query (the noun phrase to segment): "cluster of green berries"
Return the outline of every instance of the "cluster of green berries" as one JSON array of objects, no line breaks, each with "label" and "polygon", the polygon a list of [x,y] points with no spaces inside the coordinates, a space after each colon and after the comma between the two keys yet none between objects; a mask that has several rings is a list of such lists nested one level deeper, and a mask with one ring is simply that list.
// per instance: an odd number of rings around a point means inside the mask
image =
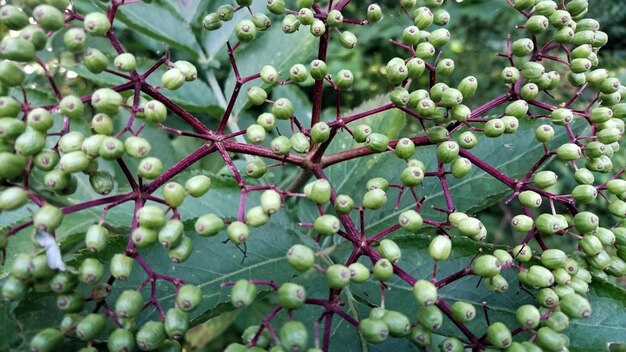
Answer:
[{"label": "cluster of green berries", "polygon": [[[598,52],[609,40],[597,21],[586,17],[588,0],[571,0],[562,6],[554,0],[511,0],[511,5],[527,14],[522,36],[512,41],[506,56],[511,64],[502,70],[501,78],[511,93],[501,116],[475,122],[469,102],[478,90],[477,78],[468,76],[455,83],[443,81],[455,71],[455,61],[440,55],[452,36],[446,28],[451,16],[443,7],[444,0],[399,0],[413,23],[402,30],[398,43],[409,49],[410,57],[392,57],[382,71],[391,88],[389,99],[393,107],[411,112],[424,123],[425,137],[433,146],[443,177],[463,178],[471,172],[475,163],[459,154],[476,146],[480,135],[492,138],[517,132],[521,122],[532,116],[544,119],[533,135],[555,159],[575,168],[573,189],[555,190],[559,174],[551,170],[535,171],[514,195],[524,211],[510,220],[514,231],[550,236],[567,234],[577,238],[577,250],[570,254],[555,248],[534,252],[527,243],[476,256],[465,271],[481,278],[481,284],[498,295],[510,289],[503,270],[515,270],[520,285],[535,292],[536,303],[519,306],[514,314],[520,329],[534,336],[530,341],[515,341],[512,328],[495,321],[486,328],[485,341],[494,348],[509,351],[564,351],[570,346],[566,331],[572,319],[587,319],[593,310],[586,296],[592,279],[626,276],[626,203],[626,181],[620,177],[606,178],[613,168],[625,128],[626,106],[622,101],[626,88],[599,65]],[[158,157],[149,156],[152,144],[138,133],[124,137],[113,126],[122,109],[153,124],[164,124],[169,110],[160,100],[126,97],[112,88],[101,88],[84,98],[67,93],[54,106],[33,108],[7,94],[0,97],[0,211],[22,209],[37,194],[19,182],[32,170],[34,182],[61,196],[76,193],[80,174],[86,174],[95,193],[109,195],[117,182],[99,163],[128,157],[138,160],[136,174],[148,181],[162,176],[164,165]],[[16,256],[0,291],[4,300],[22,301],[28,292],[55,292],[57,308],[65,315],[59,327],[45,328],[30,340],[30,351],[50,351],[61,346],[65,335],[90,344],[80,351],[94,351],[90,343],[106,338],[109,351],[152,350],[180,351],[182,339],[190,326],[190,314],[204,302],[200,287],[176,281],[175,305],[164,313],[161,320],[138,323],[145,308],[157,304],[139,290],[127,289],[120,292],[106,314],[115,317],[115,327],[104,313],[85,313],[108,298],[113,286],[105,282],[106,272],[117,281],[131,277],[135,261],[132,251],[112,255],[107,272],[103,263],[91,256],[64,270],[52,269],[40,243],[35,251]],[[47,0],[0,6],[0,22],[13,33],[0,40],[0,92],[20,87],[28,80],[23,65],[34,62],[47,45],[50,32],[61,32],[65,50],[77,56],[91,73],[98,74],[109,70],[109,55],[88,45],[92,37],[110,37],[112,25],[108,15],[96,11],[66,22],[69,0]],[[350,125],[349,134],[372,153],[392,152],[407,165],[398,173],[400,184],[379,176],[368,181],[362,196],[334,193],[331,183],[322,177],[304,185],[301,195],[324,211],[311,222],[311,233],[319,239],[338,234],[353,211],[376,211],[387,205],[389,188],[419,187],[431,170],[415,156],[415,138],[390,139],[383,131],[376,132],[367,124]],[[321,121],[288,137],[277,132],[276,121],[294,119],[295,104],[287,98],[269,99],[270,88],[278,84],[303,84],[325,80],[337,91],[352,88],[355,74],[345,68],[329,75],[327,62],[316,58],[308,64],[294,63],[283,77],[271,64],[260,68],[261,85],[247,88],[246,97],[253,106],[272,105],[244,131],[250,145],[264,145],[276,156],[308,153],[317,145],[331,141],[336,124]],[[476,316],[476,306],[461,299],[450,304],[441,298],[435,280],[417,279],[411,289],[419,309],[409,317],[405,312],[375,306],[355,324],[365,341],[374,344],[393,338],[406,338],[426,349],[444,324],[444,314],[459,324],[470,323]],[[187,196],[203,197],[212,185],[207,175],[190,176],[184,185],[171,180],[161,187],[163,205],[145,204],[134,215],[138,224],[129,233],[132,248],[141,251],[159,242],[174,263],[186,262],[192,251],[192,232],[187,231],[177,212]],[[323,267],[316,250],[304,244],[293,244],[286,253],[286,262],[301,275],[317,269],[333,292],[373,280],[384,287],[402,265],[402,250],[396,241],[385,237],[369,245],[371,263],[330,264]],[[347,50],[357,47],[357,35],[345,29],[350,23],[339,8],[321,12],[313,0],[295,0],[295,10],[289,10],[284,0],[265,0],[269,15],[258,11],[235,23],[235,36],[239,42],[251,42],[280,15],[282,32],[293,33],[309,25],[310,35],[323,38],[337,32],[338,43]],[[307,304],[306,287],[291,281],[275,286],[278,307],[291,313],[274,337],[265,325],[252,325],[243,332],[240,343],[230,344],[225,351],[322,351],[318,346],[310,348],[309,327],[292,318],[291,312]],[[246,243],[251,229],[265,225],[283,205],[285,193],[273,187],[262,191],[259,205],[249,208],[241,219],[231,221],[211,212],[194,219],[193,233],[209,238],[226,229],[228,240],[238,246]],[[540,58],[537,38],[567,47],[567,83],[576,88],[588,88],[597,94],[597,102],[583,112],[564,104],[551,108],[547,115],[536,116],[532,108],[540,94],[562,86],[560,71],[547,71]],[[478,217],[452,210],[440,227],[445,231],[431,239],[427,251],[435,264],[448,260],[453,253],[453,238],[458,235],[480,242],[487,238],[488,230]],[[175,91],[199,74],[192,62],[166,60],[167,69],[161,77],[161,87]],[[52,236],[64,221],[63,209],[45,202],[31,216],[37,232]],[[237,11],[251,7],[252,0],[236,0],[236,4],[223,4],[202,19],[202,27],[213,32],[235,18]],[[233,282],[229,299],[236,310],[252,305],[259,291],[257,281],[243,279]],[[110,239],[109,228],[101,222],[88,226],[83,244],[90,252],[103,253]],[[396,223],[400,231],[415,235],[430,223],[417,208],[400,211]],[[555,128],[568,128],[584,120],[591,126],[591,135],[555,145]],[[121,75],[137,73],[137,58],[126,51],[114,56],[111,69]],[[560,215],[545,206],[558,197],[582,208],[573,216]],[[51,132],[54,126],[89,116],[91,133],[63,129],[61,133]],[[598,194],[609,200],[608,211],[621,221],[615,225],[586,209],[603,201]],[[259,157],[244,165],[247,177],[262,178],[269,168]],[[441,351],[463,351],[466,341],[455,337],[447,337],[438,345]],[[362,24],[376,23],[384,17],[380,5],[369,4]],[[419,86],[426,74],[437,78],[431,85]],[[0,249],[7,248],[7,234],[1,230]],[[461,126],[459,133],[450,134],[450,126]]]}]

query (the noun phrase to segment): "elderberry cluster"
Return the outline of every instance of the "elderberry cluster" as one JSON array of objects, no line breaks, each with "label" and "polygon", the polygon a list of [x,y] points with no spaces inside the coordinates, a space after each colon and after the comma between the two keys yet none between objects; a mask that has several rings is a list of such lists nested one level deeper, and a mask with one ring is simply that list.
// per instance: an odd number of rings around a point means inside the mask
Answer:
[{"label": "elderberry cluster", "polygon": [[[498,78],[502,94],[488,101],[478,101],[480,83],[474,74],[457,79],[457,64],[445,51],[454,35],[445,27],[454,20],[447,9],[460,5],[444,0],[401,0],[390,4],[362,3],[346,0],[238,0],[224,5],[209,4],[191,26],[209,40],[225,40],[232,76],[218,82],[206,57],[196,58],[173,50],[152,58],[120,34],[132,27],[132,7],[171,9],[165,0],[29,0],[8,2],[0,7],[0,216],[0,248],[9,270],[0,272],[5,310],[16,316],[39,298],[53,298],[62,319],[37,331],[10,324],[25,341],[7,347],[40,352],[60,350],[66,343],[82,351],[191,350],[189,333],[217,313],[262,307],[262,316],[245,328],[239,341],[224,344],[223,351],[329,351],[347,325],[363,344],[381,344],[382,348],[436,350],[564,351],[581,349],[567,332],[572,322],[592,316],[595,301],[587,296],[591,283],[626,276],[626,183],[620,149],[626,119],[625,86],[600,65],[598,51],[609,42],[598,21],[587,17],[588,0],[506,0],[521,21],[514,37],[503,35],[502,70]],[[395,50],[379,73],[389,92],[372,106],[350,110],[341,97],[354,90],[359,73],[328,51],[351,52],[360,50],[357,27],[374,30],[386,16],[398,16],[407,26],[385,43]],[[277,28],[282,36],[303,34],[314,39],[318,51],[292,54],[290,65],[270,64],[273,53],[263,53],[254,69],[239,64],[240,54]],[[495,246],[492,227],[481,220],[484,190],[465,188],[486,178],[506,190],[497,196],[510,211],[510,235],[521,233],[523,240]],[[209,112],[186,108],[177,94],[198,81],[208,82],[217,96],[222,82],[232,92],[212,121]],[[241,267],[223,274],[221,267],[205,267],[208,277],[184,275],[191,256],[207,259],[205,243],[242,258]],[[273,275],[258,278],[246,259],[263,240],[281,249]],[[513,159],[515,172],[494,160],[501,141],[518,139],[542,151],[536,158]],[[493,293],[481,301],[447,296],[447,288],[470,280]],[[183,149],[170,163],[160,150],[170,137],[199,143],[196,150]],[[510,319],[490,319],[490,300],[496,295],[510,295]],[[280,88],[292,85],[305,89],[310,109]],[[221,175],[195,167],[205,159],[224,166]],[[343,186],[355,172],[368,181],[352,189]],[[69,71],[87,81],[83,87],[67,85]],[[398,131],[393,119],[417,128]],[[126,223],[113,214],[117,209],[130,214]],[[48,54],[54,48],[56,54],[69,56],[69,64]],[[366,164],[389,167],[393,172],[366,168]],[[275,226],[294,237],[262,229]],[[168,258],[172,265],[159,267],[157,258]],[[237,206],[227,208],[233,188]],[[469,245],[474,250],[470,257],[459,253]],[[398,304],[389,295],[410,297]],[[428,254],[419,258],[415,244]],[[151,44],[160,38],[152,28]],[[359,161],[366,171],[353,171]],[[235,116],[238,105],[246,114]],[[218,280],[221,290],[209,287]]]}]

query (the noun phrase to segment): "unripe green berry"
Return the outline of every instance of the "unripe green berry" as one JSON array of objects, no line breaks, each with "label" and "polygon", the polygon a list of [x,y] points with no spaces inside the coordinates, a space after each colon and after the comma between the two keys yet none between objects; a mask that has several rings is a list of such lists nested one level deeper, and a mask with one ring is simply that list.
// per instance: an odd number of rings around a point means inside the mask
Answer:
[{"label": "unripe green berry", "polygon": [[33,218],[33,223],[36,228],[49,232],[53,231],[60,226],[63,220],[63,214],[60,209],[56,207],[49,204],[45,204],[34,213]]},{"label": "unripe green berry", "polygon": [[257,294],[257,289],[255,285],[251,282],[244,279],[239,279],[233,286],[231,290],[231,301],[234,307],[239,308],[248,306],[253,303],[255,298]]},{"label": "unripe green berry", "polygon": [[351,49],[357,46],[357,39],[355,35],[351,32],[347,31],[342,31],[339,37],[339,41],[342,46],[347,49]]},{"label": "unripe green berry", "polygon": [[451,308],[453,317],[455,321],[461,323],[465,323],[470,321],[474,319],[476,315],[476,310],[473,304],[461,301],[457,301],[452,304]]},{"label": "unripe green berry", "polygon": [[52,328],[46,328],[36,333],[30,341],[29,346],[30,351],[35,352],[50,352],[56,350],[63,342],[63,335],[58,329]]},{"label": "unripe green berry", "polygon": [[407,210],[399,215],[398,222],[402,228],[412,233],[416,233],[423,225],[423,220],[419,213],[414,210]]},{"label": "unripe green berry", "polygon": [[536,344],[546,350],[553,351],[557,351],[561,350],[564,346],[565,343],[564,338],[552,329],[548,327],[542,327],[537,331],[536,340],[535,339]]},{"label": "unripe green berry", "polygon": [[136,343],[140,350],[145,351],[155,350],[161,346],[165,340],[166,335],[163,323],[154,321],[148,321],[137,331],[136,336]]},{"label": "unripe green berry", "polygon": [[315,263],[315,254],[313,250],[306,246],[298,244],[296,244],[289,249],[287,253],[287,259],[288,263],[296,269],[303,272],[309,270]]},{"label": "unripe green berry", "polygon": [[279,333],[280,341],[285,351],[304,351],[308,342],[308,334],[307,330],[304,325],[300,322],[296,321],[289,321],[281,327]]},{"label": "unripe green berry", "polygon": [[476,258],[472,264],[472,272],[476,275],[488,278],[499,274],[501,266],[500,263],[496,257],[492,255],[481,255]]},{"label": "unripe green berry", "polygon": [[362,283],[368,280],[368,279],[370,275],[370,271],[366,266],[361,263],[357,262],[356,262],[349,265],[348,268],[350,272],[351,280],[352,281],[356,283]]},{"label": "unripe green berry", "polygon": [[85,235],[85,242],[87,249],[93,252],[102,251],[106,246],[108,239],[109,234],[108,230],[104,227],[96,224],[89,227]]},{"label": "unripe green berry", "polygon": [[563,161],[571,161],[579,159],[582,155],[582,151],[580,147],[573,143],[566,143],[558,147],[556,152],[557,158]]},{"label": "unripe green berry", "polygon": [[443,315],[437,306],[433,305],[427,305],[419,308],[417,315],[417,319],[420,324],[425,327],[433,331],[438,330],[442,325],[443,319]]},{"label": "unripe green berry", "polygon": [[413,16],[414,14],[413,20],[414,24],[421,30],[426,28],[432,24],[434,19],[434,15],[430,9],[426,7],[419,7],[414,11]]},{"label": "unripe green berry", "polygon": [[419,33],[419,29],[415,26],[409,26],[405,28],[404,29],[402,33],[402,42],[409,45],[414,45],[418,44],[421,38],[420,34]]},{"label": "unripe green berry", "polygon": [[76,327],[76,334],[81,340],[88,341],[94,340],[97,337],[104,331],[106,321],[106,317],[104,315],[92,313],[88,315],[79,322]]},{"label": "unripe green berry", "polygon": [[176,90],[183,86],[186,80],[185,76],[179,68],[173,67],[166,71],[161,77],[161,83],[163,87],[172,90]]},{"label": "unripe green berry", "polygon": [[154,179],[162,174],[163,168],[163,164],[161,160],[155,157],[146,157],[140,161],[137,170],[138,174],[144,178],[149,179]]},{"label": "unripe green berry", "polygon": [[166,248],[171,248],[177,246],[182,238],[184,230],[184,226],[181,220],[173,219],[166,222],[163,227],[159,230],[158,235],[158,240],[161,245]]},{"label": "unripe green berry", "polygon": [[291,310],[298,308],[303,305],[306,298],[306,292],[303,286],[293,283],[287,282],[282,284],[278,290],[278,300],[280,305],[286,309]]},{"label": "unripe green berry", "polygon": [[445,260],[449,257],[452,247],[452,243],[449,237],[445,235],[438,235],[432,239],[429,245],[428,251],[430,256],[436,261]]},{"label": "unripe green berry", "polygon": [[340,223],[337,217],[329,214],[325,214],[320,216],[315,219],[313,226],[314,231],[322,235],[332,235],[338,232],[340,228]]},{"label": "unripe green berry", "polygon": [[143,307],[143,298],[140,292],[133,290],[124,290],[118,297],[115,306],[115,310],[116,314],[120,317],[127,318],[131,318],[136,316],[140,312]]},{"label": "unripe green berry", "polygon": [[119,280],[123,280],[127,279],[130,275],[134,261],[132,258],[127,256],[123,254],[117,254],[113,255],[110,265],[110,271],[112,276]]},{"label": "unripe green berry", "polygon": [[158,234],[155,229],[143,226],[139,226],[133,230],[131,234],[131,238],[135,245],[140,248],[146,248],[156,243],[158,239]]},{"label": "unripe green berry", "polygon": [[43,150],[45,146],[46,140],[46,135],[43,133],[29,127],[27,127],[25,131],[20,135],[19,135],[15,141],[14,147],[17,154],[24,156],[31,156],[37,154]]},{"label": "unripe green berry", "polygon": [[506,67],[502,70],[501,75],[501,77],[504,81],[506,83],[515,83],[518,79],[519,81],[520,74],[519,70],[515,67]]},{"label": "unripe green berry", "polygon": [[14,210],[21,207],[27,203],[28,199],[28,193],[23,189],[19,187],[9,187],[0,193],[0,210],[6,211],[9,210]]},{"label": "unripe green berry", "polygon": [[218,216],[214,214],[206,214],[199,217],[196,221],[194,226],[195,230],[199,235],[204,236],[213,236],[215,235],[224,228],[224,221]]},{"label": "unripe green berry", "polygon": [[426,280],[417,280],[413,286],[412,292],[414,296],[418,303],[424,306],[427,306],[435,304],[437,300],[437,289],[435,285],[431,282]]},{"label": "unripe green berry", "polygon": [[487,340],[493,345],[498,348],[505,348],[509,346],[513,342],[511,333],[509,329],[502,322],[496,322],[492,324],[487,328]]},{"label": "unripe green berry", "polygon": [[86,31],[92,35],[97,36],[104,36],[108,32],[111,27],[111,24],[108,18],[105,14],[97,12],[93,12],[86,15],[84,19],[84,27]]},{"label": "unripe green berry", "polygon": [[349,284],[351,276],[349,269],[345,266],[340,264],[333,264],[326,269],[326,275],[328,286],[332,289],[341,289]]},{"label": "unripe green berry", "polygon": [[244,223],[239,221],[235,221],[228,225],[227,230],[227,234],[229,239],[235,244],[241,244],[245,242],[249,236],[249,230],[248,226]]},{"label": "unripe green berry", "polygon": [[380,258],[382,259],[377,260],[374,266],[373,271],[373,275],[376,280],[382,281],[386,281],[392,278],[393,274],[393,265],[389,260],[385,258]]},{"label": "unripe green berry", "polygon": [[196,198],[200,197],[206,193],[210,188],[211,184],[211,180],[208,176],[202,175],[197,175],[189,178],[185,184],[185,189],[189,195]]}]

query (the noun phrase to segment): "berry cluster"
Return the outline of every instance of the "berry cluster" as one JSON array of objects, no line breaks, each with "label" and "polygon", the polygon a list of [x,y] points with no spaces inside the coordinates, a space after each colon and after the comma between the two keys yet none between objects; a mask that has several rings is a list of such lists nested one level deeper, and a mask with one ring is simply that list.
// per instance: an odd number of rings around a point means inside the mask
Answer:
[{"label": "berry cluster", "polygon": [[[80,341],[81,351],[182,350],[187,332],[196,322],[208,294],[201,281],[189,282],[173,272],[158,272],[148,256],[164,250],[173,264],[186,263],[201,240],[245,256],[254,251],[254,233],[280,218],[282,212],[297,213],[289,227],[307,235],[284,252],[285,270],[299,278],[284,281],[271,277],[220,279],[222,288],[230,291],[230,309],[244,309],[261,296],[273,306],[262,320],[244,330],[241,341],[229,344],[225,351],[330,351],[337,321],[353,326],[365,343],[377,344],[400,338],[426,350],[437,344],[440,350],[566,351],[571,343],[566,332],[571,320],[589,318],[594,306],[586,297],[591,281],[626,276],[626,187],[619,152],[626,114],[626,88],[599,65],[598,52],[609,40],[597,21],[587,17],[588,0],[506,0],[523,20],[516,38],[507,37],[500,80],[504,93],[484,103],[474,101],[480,84],[474,75],[453,82],[456,63],[444,53],[452,35],[446,27],[451,19],[445,0],[401,0],[395,10],[376,4],[363,5],[349,1],[265,0],[267,11],[253,11],[253,0],[241,0],[212,9],[197,26],[211,35],[223,32],[234,19],[234,41],[227,41],[228,57],[234,76],[233,91],[217,123],[200,118],[178,104],[171,94],[203,75],[193,60],[168,52],[147,65],[121,41],[115,21],[126,7],[137,6],[138,0],[100,1],[101,11],[82,12],[67,0],[33,0],[0,6],[0,22],[7,31],[0,43],[0,209],[3,213],[32,211],[25,220],[0,223],[0,250],[11,253],[9,274],[2,282],[2,298],[19,305],[37,294],[53,295],[63,318],[59,325],[35,331],[28,342],[31,352],[54,351],[66,341]],[[340,98],[355,85],[355,73],[327,59],[330,44],[348,52],[360,48],[352,26],[376,26],[388,11],[400,11],[411,24],[389,42],[399,55],[389,58],[382,72],[390,90],[383,104],[348,113]],[[511,247],[489,245],[491,231],[473,210],[455,207],[461,195],[451,185],[474,181],[478,172],[505,186],[512,214],[511,229],[526,236]],[[305,33],[317,39],[318,53],[314,59],[282,68],[267,64],[255,73],[238,65],[238,53],[277,24],[285,34]],[[489,296],[484,299],[485,324],[476,326],[476,302],[446,299],[441,293],[448,285],[471,278],[495,294],[523,294],[535,299],[514,306],[516,322],[490,320]],[[123,83],[90,87],[87,95],[66,89],[44,59],[47,46],[62,44],[87,76],[113,76]],[[490,162],[491,151],[480,151],[480,144],[512,134],[539,146],[544,155],[521,167],[521,175],[506,174]],[[181,209],[186,200],[201,199],[221,209],[223,176],[185,172],[205,157],[214,157],[224,165],[239,192],[236,213],[200,210],[203,214],[190,218]],[[386,157],[395,170],[390,178],[372,173],[357,192],[341,192],[335,167]],[[199,148],[169,165],[156,150],[160,142],[149,129],[203,142]],[[57,242],[68,216],[96,209],[100,218],[85,225],[78,244],[66,249]],[[405,240],[425,240],[432,274],[422,277],[407,269]],[[310,86],[310,124],[293,100],[272,90],[285,85]],[[421,133],[398,136],[380,116],[393,111],[422,129]],[[456,243],[472,242],[479,250],[458,269],[444,269],[454,256]],[[353,289],[375,284],[378,297],[369,297],[368,310],[355,311]],[[257,119],[240,131],[233,115],[235,105],[242,102]],[[415,306],[397,306],[385,298],[393,287],[404,287]],[[30,84],[43,80],[54,95],[53,103],[40,103]],[[121,224],[109,219],[111,210],[133,204],[131,223]],[[21,236],[32,236],[32,250],[13,252],[11,243]],[[321,276],[327,296],[310,295],[307,282]],[[443,194],[439,205],[425,196],[432,186]],[[324,90],[333,92],[332,112],[327,114]],[[368,225],[383,217],[393,219],[373,231]],[[315,319],[297,314],[307,307],[314,307]],[[76,193],[89,192],[91,199],[73,202]],[[571,179],[576,185],[556,187],[559,179]],[[133,279],[136,265],[143,271],[141,280]],[[575,246],[554,246],[568,238]],[[176,298],[166,300],[165,289]]]}]

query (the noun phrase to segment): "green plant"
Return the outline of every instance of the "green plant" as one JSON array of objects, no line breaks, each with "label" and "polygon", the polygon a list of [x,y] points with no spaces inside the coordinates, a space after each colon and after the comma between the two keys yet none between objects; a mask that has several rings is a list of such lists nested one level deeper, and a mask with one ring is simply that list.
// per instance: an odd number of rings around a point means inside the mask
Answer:
[{"label": "green plant", "polygon": [[[363,4],[348,0],[238,0],[231,5],[209,1],[121,0],[35,0],[9,1],[0,8],[0,247],[3,256],[0,350],[52,351],[59,348],[110,351],[206,349],[233,351],[314,351],[374,349],[394,350],[425,349],[590,350],[625,341],[623,300],[626,292],[614,283],[626,274],[626,182],[623,178],[625,159],[620,151],[626,113],[626,88],[600,62],[609,39],[597,20],[587,18],[588,0],[506,0],[502,5],[520,24],[509,36],[499,31],[498,73],[488,78],[465,60],[452,59],[458,45],[452,25],[469,6],[443,0],[404,0],[391,4]],[[363,49],[379,37],[384,37],[384,59],[370,74],[354,63],[368,60]],[[511,220],[502,239],[489,207],[499,203]]]}]

